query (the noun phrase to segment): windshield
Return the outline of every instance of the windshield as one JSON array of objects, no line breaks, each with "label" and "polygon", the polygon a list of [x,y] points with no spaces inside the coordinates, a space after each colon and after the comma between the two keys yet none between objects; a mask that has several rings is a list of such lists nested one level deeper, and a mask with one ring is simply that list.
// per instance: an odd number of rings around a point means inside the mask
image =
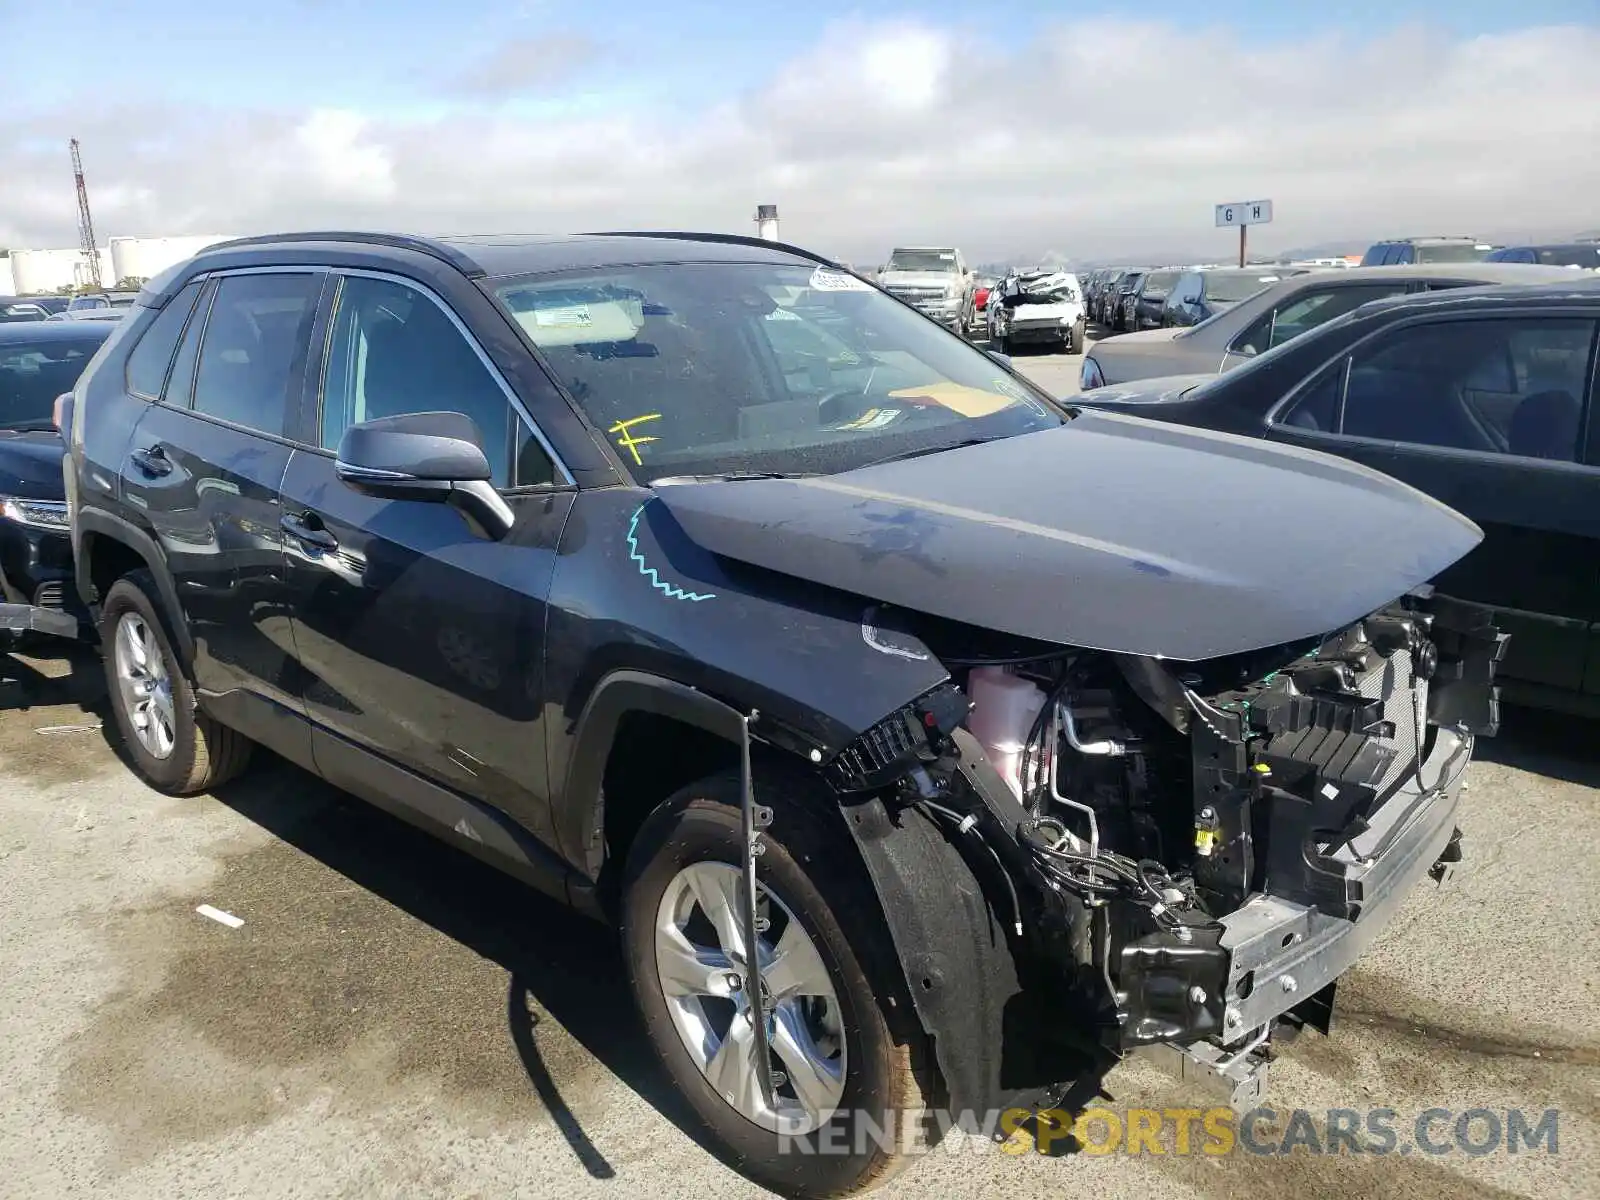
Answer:
[{"label": "windshield", "polygon": [[1415,246],[1415,259],[1417,263],[1463,263],[1484,261],[1493,247],[1486,245],[1476,245],[1469,243],[1447,243]]},{"label": "windshield", "polygon": [[1053,427],[1068,419],[1053,401],[985,354],[854,276],[832,268],[784,264],[650,264],[497,280],[493,289],[597,428],[605,432],[639,482],[664,476],[756,472],[833,473],[894,455]]},{"label": "windshield", "polygon": [[1600,244],[1540,248],[1535,250],[1535,256],[1540,264],[1556,266],[1575,266],[1593,269],[1600,269]]},{"label": "windshield", "polygon": [[1208,301],[1229,303],[1243,301],[1283,277],[1276,274],[1255,272],[1205,272],[1205,294]]},{"label": "windshield", "polygon": [[82,371],[102,343],[100,335],[84,338],[53,338],[38,341],[0,342],[0,429],[52,428],[53,401],[60,395],[72,389]]},{"label": "windshield", "polygon": [[1160,298],[1168,294],[1181,272],[1169,271],[1151,272],[1144,280],[1143,295],[1150,298]]},{"label": "windshield", "polygon": [[902,250],[893,251],[886,269],[893,271],[920,272],[956,272],[956,252],[949,250]]}]

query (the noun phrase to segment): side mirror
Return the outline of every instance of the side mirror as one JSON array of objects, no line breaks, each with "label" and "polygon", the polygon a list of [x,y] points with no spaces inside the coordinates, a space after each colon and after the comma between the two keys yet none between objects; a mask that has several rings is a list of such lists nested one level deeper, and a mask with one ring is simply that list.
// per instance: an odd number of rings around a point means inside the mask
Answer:
[{"label": "side mirror", "polygon": [[498,539],[510,531],[515,515],[491,484],[493,471],[479,443],[479,432],[471,419],[457,412],[431,412],[381,418],[349,426],[339,442],[335,471],[341,481],[356,491],[381,498],[446,503],[460,510],[485,536]]},{"label": "side mirror", "polygon": [[992,350],[986,351],[992,359],[1000,363],[1009,370],[1013,368],[1013,361],[1011,356]]}]

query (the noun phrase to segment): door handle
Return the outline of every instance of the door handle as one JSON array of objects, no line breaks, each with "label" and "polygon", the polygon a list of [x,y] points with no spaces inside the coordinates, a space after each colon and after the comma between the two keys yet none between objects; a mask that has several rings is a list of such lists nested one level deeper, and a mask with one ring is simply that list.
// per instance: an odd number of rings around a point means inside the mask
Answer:
[{"label": "door handle", "polygon": [[142,472],[151,477],[165,476],[173,471],[173,464],[166,456],[162,447],[158,444],[145,449],[136,449],[130,453],[130,459]]},{"label": "door handle", "polygon": [[301,543],[321,551],[331,551],[337,548],[338,544],[337,540],[326,528],[322,527],[320,519],[313,514],[308,513],[301,515],[287,514],[281,517],[280,524],[283,529]]}]

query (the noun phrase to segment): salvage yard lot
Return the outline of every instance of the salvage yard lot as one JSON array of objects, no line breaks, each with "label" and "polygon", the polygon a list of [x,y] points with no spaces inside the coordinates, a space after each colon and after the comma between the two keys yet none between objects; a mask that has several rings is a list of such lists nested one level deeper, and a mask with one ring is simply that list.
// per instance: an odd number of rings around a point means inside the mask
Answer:
[{"label": "salvage yard lot", "polygon": [[[122,766],[98,721],[104,687],[92,653],[0,659],[0,945],[7,968],[0,980],[0,1153],[7,1195],[157,1197],[743,1195],[756,1193],[679,1128],[685,1115],[651,1065],[608,934],[421,834],[273,759],[214,796],[178,801],[149,791]],[[1472,769],[1464,822],[1468,860],[1453,882],[1414,894],[1392,929],[1343,986],[1333,1039],[1303,1036],[1275,1066],[1268,1102],[1278,1110],[1391,1107],[1407,1122],[1426,1108],[1560,1110],[1558,1153],[1257,1157],[1008,1156],[981,1142],[953,1139],[880,1194],[1149,1197],[1592,1196],[1600,1193],[1600,1047],[1593,886],[1600,857],[1600,761],[1586,727],[1519,711]],[[1113,1109],[1208,1105],[1144,1064],[1108,1077]],[[203,903],[243,919],[235,930],[196,914]]]}]

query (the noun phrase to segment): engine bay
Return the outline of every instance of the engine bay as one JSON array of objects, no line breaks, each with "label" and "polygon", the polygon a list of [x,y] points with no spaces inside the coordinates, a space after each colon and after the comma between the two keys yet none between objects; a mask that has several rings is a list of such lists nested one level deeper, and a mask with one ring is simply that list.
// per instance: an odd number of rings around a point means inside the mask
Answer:
[{"label": "engine bay", "polygon": [[[950,682],[875,727],[830,765],[830,779],[841,792],[874,789],[935,819],[982,870],[995,909],[1045,985],[1087,1014],[1116,1051],[1155,1045],[1259,1048],[1284,1021],[1325,1025],[1332,993],[1297,995],[1294,975],[1279,980],[1280,1002],[1246,1006],[1261,949],[1251,940],[1266,913],[1287,930],[1278,949],[1287,954],[1315,928],[1354,928],[1370,898],[1378,864],[1465,765],[1473,734],[1492,732],[1497,716],[1491,680],[1505,638],[1470,614],[1437,611],[1425,592],[1400,600],[1331,635],[1199,663],[1022,643],[940,623],[912,620],[901,626],[935,651],[950,671]],[[1442,834],[1459,857],[1453,826]]]}]

